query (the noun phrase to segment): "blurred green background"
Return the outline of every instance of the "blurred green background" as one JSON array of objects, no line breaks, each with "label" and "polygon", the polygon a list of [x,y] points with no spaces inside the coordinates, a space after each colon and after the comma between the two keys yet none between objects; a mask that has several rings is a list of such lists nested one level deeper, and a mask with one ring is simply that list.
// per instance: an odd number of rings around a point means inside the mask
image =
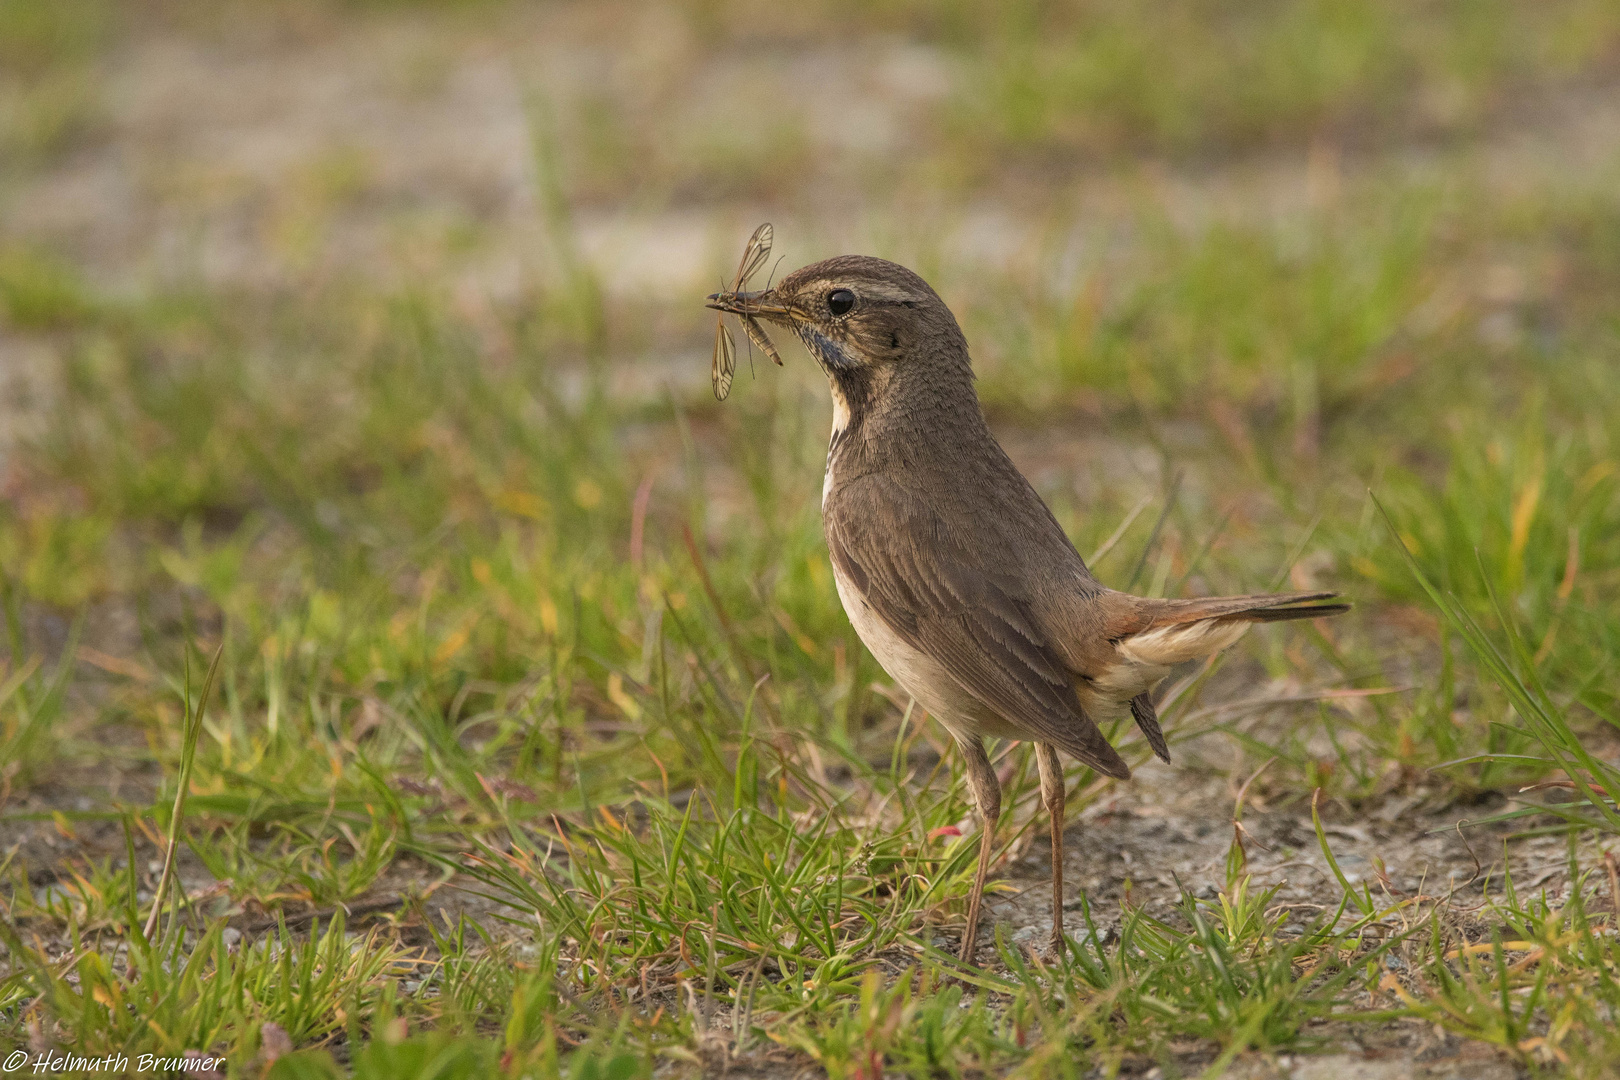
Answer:
[{"label": "blurred green background", "polygon": [[[237,911],[354,899],[400,866],[406,842],[453,850],[493,831],[675,790],[738,790],[756,686],[783,787],[809,754],[888,763],[903,707],[840,613],[819,535],[818,499],[829,409],[815,368],[790,341],[781,371],[755,357],[723,405],[707,388],[713,325],[702,306],[758,221],[774,222],[781,273],[839,252],[877,253],[923,272],[965,324],[991,423],[1075,539],[1108,585],[1173,596],[1294,586],[1344,590],[1357,612],[1311,633],[1260,632],[1198,688],[1211,702],[1322,686],[1412,689],[1332,711],[1309,704],[1188,744],[1177,765],[1235,784],[1274,756],[1256,792],[1301,804],[1317,786],[1352,809],[1395,796],[1443,809],[1553,775],[1515,697],[1423,597],[1406,553],[1517,656],[1514,675],[1600,756],[1613,751],[1620,625],[1620,9],[1615,0],[1030,2],[349,3],[0,0],[0,572],[8,640],[0,668],[0,771],[21,875],[72,858],[17,823],[73,812],[106,823],[172,797],[185,648],[225,646],[219,695],[201,733],[192,788],[208,814],[193,853]],[[123,851],[123,837],[84,826],[85,851]],[[90,925],[90,900],[49,925]],[[919,760],[948,747],[926,728]]]}]

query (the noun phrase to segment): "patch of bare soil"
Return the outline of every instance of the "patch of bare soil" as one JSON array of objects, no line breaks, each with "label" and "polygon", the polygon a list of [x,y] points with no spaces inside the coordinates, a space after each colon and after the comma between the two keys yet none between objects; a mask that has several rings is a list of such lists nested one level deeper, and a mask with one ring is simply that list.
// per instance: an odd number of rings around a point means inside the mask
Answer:
[{"label": "patch of bare soil", "polygon": [[[1234,792],[1225,783],[1181,769],[1152,764],[1074,819],[1065,832],[1066,930],[1072,937],[1086,934],[1075,889],[1083,888],[1098,932],[1106,943],[1116,939],[1126,904],[1178,924],[1183,889],[1200,899],[1214,899],[1224,885],[1233,832]],[[1567,850],[1562,836],[1516,842],[1504,865],[1501,828],[1457,829],[1458,821],[1487,815],[1493,807],[1423,809],[1415,798],[1394,798],[1352,814],[1339,807],[1324,807],[1324,829],[1340,869],[1352,884],[1367,883],[1381,904],[1421,897],[1419,923],[1437,906],[1443,924],[1465,934],[1485,931],[1480,915],[1489,899],[1500,899],[1504,871],[1555,899],[1569,886]],[[1245,1055],[1226,1074],[1244,1080],[1427,1077],[1511,1078],[1525,1074],[1493,1048],[1454,1038],[1426,1023],[1405,1021],[1378,1025],[1331,1024],[1310,1032],[1333,1051],[1322,1055]],[[1319,848],[1308,804],[1270,806],[1246,801],[1242,818],[1251,890],[1277,886],[1273,910],[1288,910],[1285,933],[1338,906],[1343,891]],[[1043,827],[1035,828],[1025,851],[1015,849],[987,906],[991,918],[1010,941],[1026,950],[1044,948],[1050,933],[1050,847]],[[1188,1046],[1182,1062],[1190,1073],[1202,1068],[1215,1056],[1215,1047]],[[982,931],[979,961],[990,962],[994,953]]]}]

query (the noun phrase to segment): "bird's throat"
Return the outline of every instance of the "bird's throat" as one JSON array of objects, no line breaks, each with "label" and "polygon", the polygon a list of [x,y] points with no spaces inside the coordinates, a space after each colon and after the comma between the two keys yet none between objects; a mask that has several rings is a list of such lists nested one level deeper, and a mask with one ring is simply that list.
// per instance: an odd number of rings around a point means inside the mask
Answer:
[{"label": "bird's throat", "polygon": [[798,327],[800,337],[807,349],[831,378],[855,370],[858,365],[841,344],[821,333],[815,327],[802,323]]},{"label": "bird's throat", "polygon": [[849,397],[840,378],[829,372],[829,386],[833,407],[832,427],[828,447],[821,504],[824,510],[835,483],[835,470],[845,440],[849,435],[855,419],[851,407]]},{"label": "bird's throat", "polygon": [[837,380],[830,380],[830,388],[833,407],[832,432],[829,447],[829,455],[833,452],[850,427],[852,416],[848,399]]}]

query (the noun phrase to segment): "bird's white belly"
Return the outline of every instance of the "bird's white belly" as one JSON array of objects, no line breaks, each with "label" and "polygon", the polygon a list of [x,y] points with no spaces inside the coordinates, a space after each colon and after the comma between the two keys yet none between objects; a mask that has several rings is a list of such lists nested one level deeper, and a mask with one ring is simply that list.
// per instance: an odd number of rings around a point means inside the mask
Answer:
[{"label": "bird's white belly", "polygon": [[939,661],[912,646],[891,629],[833,565],[835,582],[842,605],[861,640],[886,672],[924,709],[938,720],[960,740],[985,735],[1013,738],[1027,738],[1001,720],[955,680]]}]

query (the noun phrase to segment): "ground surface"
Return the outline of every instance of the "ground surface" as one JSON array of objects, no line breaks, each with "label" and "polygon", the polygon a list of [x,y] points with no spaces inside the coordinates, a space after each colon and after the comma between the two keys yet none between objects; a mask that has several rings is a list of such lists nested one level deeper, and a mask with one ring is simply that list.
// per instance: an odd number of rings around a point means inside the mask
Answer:
[{"label": "ground surface", "polygon": [[[423,1075],[436,1052],[454,1075],[669,1072],[1360,1077],[1607,1075],[1615,1056],[1614,659],[1620,652],[1620,415],[1613,297],[1620,294],[1620,14],[1605,2],[1403,9],[1400,5],[796,5],[239,4],[213,7],[0,1],[0,557],[8,635],[0,681],[1,845],[8,853],[3,1036],[35,1052],[220,1051],[243,1076],[336,1060],[359,1075]],[[878,252],[924,271],[965,323],[993,426],[1107,585],[1160,595],[1336,587],[1358,607],[1330,625],[1257,631],[1220,667],[1181,673],[1163,702],[1175,764],[1144,763],[1129,786],[1074,772],[1067,856],[1073,934],[1093,958],[1048,971],[1027,957],[1048,935],[1050,857],[1021,750],[999,761],[1016,793],[978,973],[950,983],[975,831],[938,726],[917,722],[838,611],[816,519],[828,405],[804,356],[742,372],[728,403],[707,397],[711,327],[696,301],[722,279],[751,227],[770,219],[784,270],[843,250]],[[184,906],[146,927],[172,826]],[[200,723],[190,707],[220,646],[219,682]]]}]

